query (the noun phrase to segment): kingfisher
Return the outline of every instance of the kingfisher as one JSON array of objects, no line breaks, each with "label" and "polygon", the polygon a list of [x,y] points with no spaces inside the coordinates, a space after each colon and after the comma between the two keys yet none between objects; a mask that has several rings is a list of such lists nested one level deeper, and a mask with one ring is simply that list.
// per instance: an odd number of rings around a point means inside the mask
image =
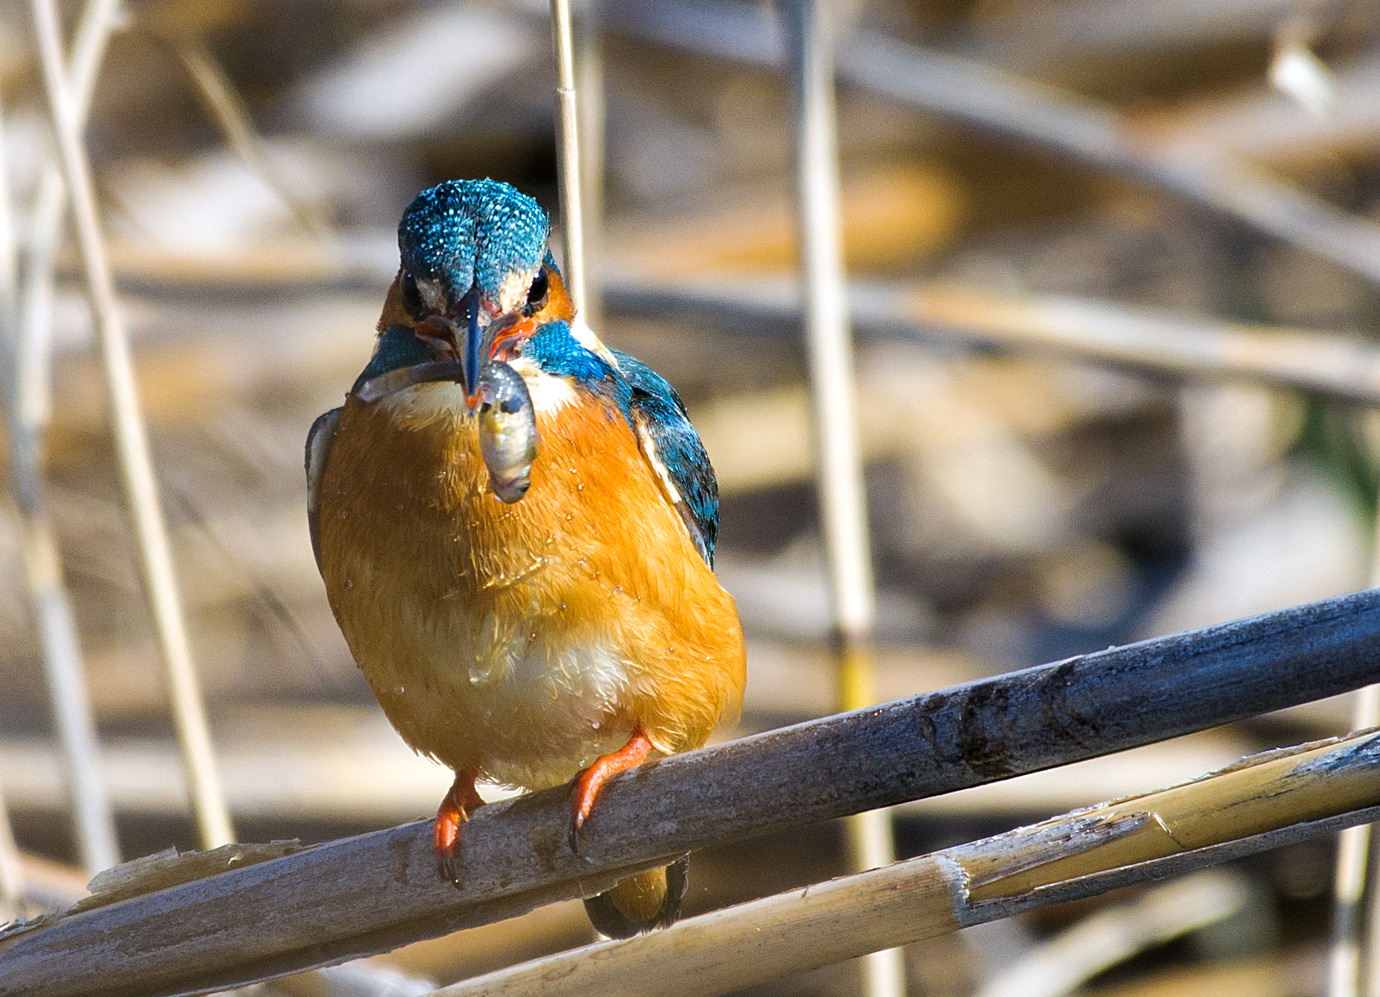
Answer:
[{"label": "kingfisher", "polygon": [[[446,181],[416,196],[399,224],[400,268],[386,295],[372,356],[341,405],[317,418],[307,439],[308,514],[313,549],[333,612],[354,657],[387,717],[408,744],[456,773],[434,821],[434,844],[440,875],[456,883],[456,857],[467,815],[482,804],[477,779],[530,791],[572,782],[571,841],[576,848],[606,780],[649,759],[701,746],[720,722],[738,714],[745,682],[745,650],[735,604],[711,570],[718,527],[718,494],[712,465],[677,393],[664,378],[628,354],[606,347],[578,317],[549,247],[550,222],[536,201],[503,182],[485,180]],[[676,920],[685,886],[686,858],[626,880],[584,903],[596,929],[623,938]]]}]

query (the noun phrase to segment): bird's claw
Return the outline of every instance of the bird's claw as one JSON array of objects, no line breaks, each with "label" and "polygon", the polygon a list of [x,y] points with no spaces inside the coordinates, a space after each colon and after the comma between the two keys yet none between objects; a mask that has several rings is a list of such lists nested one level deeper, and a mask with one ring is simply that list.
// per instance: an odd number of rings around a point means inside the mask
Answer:
[{"label": "bird's claw", "polygon": [[605,783],[612,776],[643,763],[653,749],[652,743],[638,727],[633,733],[626,745],[615,753],[601,757],[576,777],[572,784],[572,799],[571,822],[568,838],[572,853],[584,860],[584,843],[587,837],[584,826]]},{"label": "bird's claw", "polygon": [[457,774],[456,780],[439,807],[434,825],[434,851],[438,877],[458,888],[462,888],[463,884],[459,872],[459,851],[462,825],[468,820],[468,810],[485,805],[474,788],[475,770],[466,770]]},{"label": "bird's claw", "polygon": [[463,888],[463,884],[459,874],[456,854],[452,852],[438,852],[436,856],[436,866],[438,875],[440,879],[451,884],[458,889]]},{"label": "bird's claw", "polygon": [[573,854],[582,860],[588,861],[585,852],[585,846],[588,839],[588,835],[584,826],[584,819],[577,813],[572,818],[568,833],[568,843]]},{"label": "bird's claw", "polygon": [[462,886],[458,868],[458,860],[460,825],[465,816],[462,810],[455,808],[447,808],[444,803],[434,824],[434,851],[438,876],[444,881],[450,883],[458,888]]}]

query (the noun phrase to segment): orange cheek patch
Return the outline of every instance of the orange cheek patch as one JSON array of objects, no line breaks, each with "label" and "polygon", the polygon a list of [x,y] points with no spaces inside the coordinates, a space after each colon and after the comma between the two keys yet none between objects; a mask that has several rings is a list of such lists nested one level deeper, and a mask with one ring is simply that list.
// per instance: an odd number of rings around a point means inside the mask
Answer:
[{"label": "orange cheek patch", "polygon": [[570,321],[574,317],[575,309],[566,289],[562,277],[556,271],[548,268],[546,272],[548,276],[549,284],[546,302],[542,308],[537,311],[534,317],[540,325],[555,321]]}]

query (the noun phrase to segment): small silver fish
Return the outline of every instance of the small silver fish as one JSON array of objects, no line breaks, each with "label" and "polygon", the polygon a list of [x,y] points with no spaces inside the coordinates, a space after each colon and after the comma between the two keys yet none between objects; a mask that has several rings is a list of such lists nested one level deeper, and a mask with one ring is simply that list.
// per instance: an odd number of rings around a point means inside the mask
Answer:
[{"label": "small silver fish", "polygon": [[477,416],[481,451],[488,470],[493,494],[505,503],[515,503],[523,497],[531,484],[530,471],[538,449],[538,437],[533,403],[523,378],[509,365],[500,361],[485,363],[480,376],[480,404]]}]

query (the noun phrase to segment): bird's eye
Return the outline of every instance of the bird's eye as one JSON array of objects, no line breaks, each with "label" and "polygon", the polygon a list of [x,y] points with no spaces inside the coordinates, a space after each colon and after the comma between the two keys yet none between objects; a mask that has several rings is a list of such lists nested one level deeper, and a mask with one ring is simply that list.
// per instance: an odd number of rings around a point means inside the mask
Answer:
[{"label": "bird's eye", "polygon": [[415,279],[411,273],[404,272],[401,282],[401,290],[403,302],[408,311],[415,316],[421,313],[423,304],[420,292]]},{"label": "bird's eye", "polygon": [[549,282],[546,271],[542,270],[538,272],[529,289],[527,299],[529,306],[540,307],[547,297],[549,286]]}]

